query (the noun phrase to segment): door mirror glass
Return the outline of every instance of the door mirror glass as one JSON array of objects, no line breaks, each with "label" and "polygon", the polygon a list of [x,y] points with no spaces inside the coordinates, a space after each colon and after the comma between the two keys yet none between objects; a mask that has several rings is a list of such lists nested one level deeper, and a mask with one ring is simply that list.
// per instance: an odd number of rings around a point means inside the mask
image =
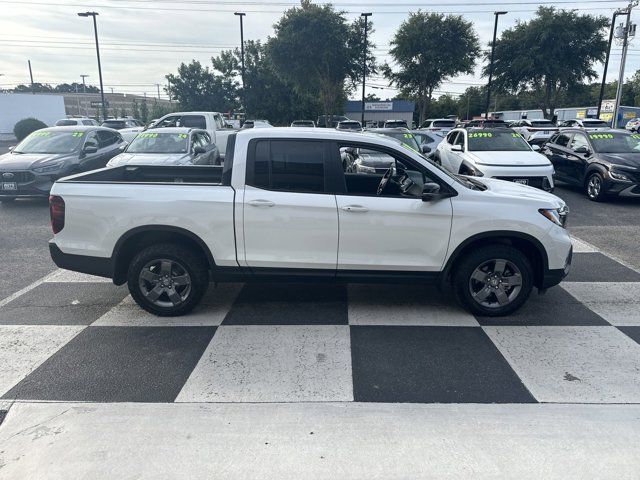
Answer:
[{"label": "door mirror glass", "polygon": [[541,150],[541,146],[536,144],[532,145],[531,146],[532,150],[536,152],[539,152]]},{"label": "door mirror glass", "polygon": [[451,151],[458,152],[462,152],[463,150],[463,149],[462,145],[452,145],[451,147]]},{"label": "door mirror glass", "polygon": [[581,145],[574,150],[575,152],[576,153],[584,155],[589,155],[590,153],[589,149],[587,146],[583,145]]},{"label": "door mirror glass", "polygon": [[440,185],[434,182],[428,182],[424,184],[422,194],[422,201],[431,201],[441,197],[441,189]]},{"label": "door mirror glass", "polygon": [[193,153],[197,155],[206,153],[206,151],[205,147],[199,146],[195,146],[193,149]]},{"label": "door mirror glass", "polygon": [[86,154],[92,154],[97,152],[98,151],[98,147],[96,145],[92,144],[86,144],[83,149],[83,152]]},{"label": "door mirror glass", "polygon": [[421,145],[421,149],[422,153],[426,154],[431,152],[431,148],[427,145],[423,145],[425,144]]}]

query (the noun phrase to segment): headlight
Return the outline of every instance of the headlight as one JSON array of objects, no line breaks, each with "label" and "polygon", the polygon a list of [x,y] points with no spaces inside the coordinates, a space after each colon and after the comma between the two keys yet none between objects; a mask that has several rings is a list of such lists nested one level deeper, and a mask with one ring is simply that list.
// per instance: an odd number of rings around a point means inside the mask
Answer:
[{"label": "headlight", "polygon": [[40,167],[34,168],[33,169],[34,172],[40,173],[44,173],[53,172],[58,170],[63,166],[64,162],[57,162],[48,164]]},{"label": "headlight", "polygon": [[619,171],[614,170],[610,170],[609,175],[615,180],[631,182],[632,180],[625,174]]},{"label": "headlight", "polygon": [[355,163],[356,171],[359,173],[366,173],[375,174],[376,172],[374,167],[365,166],[359,163]]},{"label": "headlight", "polygon": [[538,211],[549,220],[559,226],[565,228],[569,211],[568,207],[565,205],[561,207],[554,209],[539,209]]}]

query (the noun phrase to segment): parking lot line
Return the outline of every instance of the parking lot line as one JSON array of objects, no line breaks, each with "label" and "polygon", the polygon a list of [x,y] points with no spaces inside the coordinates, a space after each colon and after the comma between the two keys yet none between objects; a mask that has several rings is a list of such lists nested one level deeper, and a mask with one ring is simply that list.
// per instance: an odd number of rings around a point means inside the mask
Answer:
[{"label": "parking lot line", "polygon": [[61,270],[56,270],[52,272],[37,280],[31,284],[19,290],[11,295],[0,301],[0,308],[6,305],[17,298],[35,288],[45,282],[50,278],[59,272]]}]

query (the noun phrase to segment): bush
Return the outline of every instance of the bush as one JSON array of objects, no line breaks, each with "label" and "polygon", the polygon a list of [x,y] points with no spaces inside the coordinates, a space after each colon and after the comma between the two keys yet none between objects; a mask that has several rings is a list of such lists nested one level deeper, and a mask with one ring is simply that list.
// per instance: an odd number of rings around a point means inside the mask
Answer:
[{"label": "bush", "polygon": [[37,119],[33,118],[28,118],[18,121],[15,125],[13,131],[18,141],[21,141],[33,132],[40,129],[48,127],[47,125],[41,121]]}]

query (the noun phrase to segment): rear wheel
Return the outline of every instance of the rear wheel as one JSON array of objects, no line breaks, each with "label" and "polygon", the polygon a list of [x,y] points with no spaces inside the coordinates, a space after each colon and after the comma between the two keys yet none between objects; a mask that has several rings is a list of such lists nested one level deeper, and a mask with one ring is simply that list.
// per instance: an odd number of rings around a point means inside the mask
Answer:
[{"label": "rear wheel", "polygon": [[592,172],[588,177],[585,187],[586,193],[588,198],[593,201],[603,201],[605,197],[603,185],[603,178],[601,174],[597,172]]},{"label": "rear wheel", "polygon": [[192,250],[173,244],[160,244],[147,247],[135,256],[129,267],[127,277],[128,287],[132,297],[140,307],[158,316],[178,316],[189,312],[199,303],[208,286],[208,272],[205,261]]},{"label": "rear wheel", "polygon": [[475,314],[487,316],[497,316],[508,315],[522,306],[530,295],[533,285],[533,271],[530,263],[526,256],[519,250],[507,245],[482,247],[474,250],[465,257],[456,265],[452,283],[458,301],[467,309]]}]

